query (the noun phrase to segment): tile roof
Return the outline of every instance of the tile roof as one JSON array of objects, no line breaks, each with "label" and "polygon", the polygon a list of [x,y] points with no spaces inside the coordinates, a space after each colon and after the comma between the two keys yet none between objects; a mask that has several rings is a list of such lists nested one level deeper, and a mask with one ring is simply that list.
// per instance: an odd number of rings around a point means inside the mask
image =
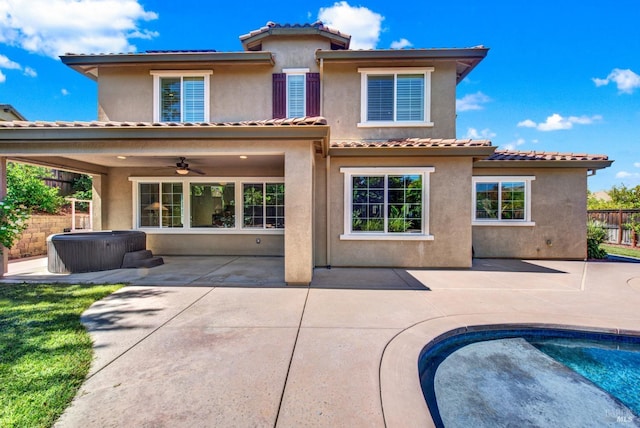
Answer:
[{"label": "tile roof", "polygon": [[274,28],[279,29],[303,29],[307,28],[309,29],[314,28],[321,31],[325,31],[338,36],[346,38],[350,38],[351,36],[330,28],[324,25],[322,21],[317,21],[311,24],[308,23],[304,24],[281,24],[270,21],[262,27],[256,30],[251,31],[247,34],[239,36],[241,41],[249,38],[265,33]]},{"label": "tile roof", "polygon": [[600,154],[581,154],[537,151],[528,151],[496,150],[493,155],[484,160],[491,161],[608,161],[608,156]]},{"label": "tile roof", "polygon": [[491,147],[491,142],[487,140],[457,139],[412,138],[407,138],[403,139],[392,139],[380,141],[331,141],[331,148],[416,148],[439,147]]},{"label": "tile roof", "polygon": [[24,121],[0,122],[0,128],[157,128],[161,127],[182,128],[188,128],[198,127],[202,128],[211,127],[241,127],[264,126],[302,126],[327,125],[327,120],[323,117],[305,117],[301,118],[277,119],[231,122],[211,122],[195,123],[185,122],[181,123],[167,122],[116,122],[112,121],[108,122],[98,121],[85,122],[81,121],[57,121],[53,122],[39,121],[30,122]]}]

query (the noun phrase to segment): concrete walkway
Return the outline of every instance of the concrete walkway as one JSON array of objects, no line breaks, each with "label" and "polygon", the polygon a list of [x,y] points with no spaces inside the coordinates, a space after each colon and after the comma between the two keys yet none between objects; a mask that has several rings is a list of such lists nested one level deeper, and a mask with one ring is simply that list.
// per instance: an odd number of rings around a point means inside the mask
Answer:
[{"label": "concrete walkway", "polygon": [[[640,331],[640,264],[537,261],[478,260],[471,270],[317,269],[311,287],[287,287],[283,285],[282,258],[192,258],[190,268],[183,258],[167,258],[167,265],[147,270],[109,271],[88,279],[100,282],[129,281],[133,284],[94,304],[82,317],[93,337],[96,355],[89,375],[71,406],[57,423],[58,427],[180,426],[189,427],[232,426],[397,427],[428,426],[432,423],[419,386],[417,358],[424,345],[444,332],[488,324],[520,323],[557,324],[599,329]],[[32,275],[7,276],[3,281],[18,281]]]}]

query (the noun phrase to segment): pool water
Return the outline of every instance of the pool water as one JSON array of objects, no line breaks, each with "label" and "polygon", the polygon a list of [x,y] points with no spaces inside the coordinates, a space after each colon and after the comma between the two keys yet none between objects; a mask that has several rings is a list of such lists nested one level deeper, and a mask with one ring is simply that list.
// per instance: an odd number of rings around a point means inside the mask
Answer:
[{"label": "pool water", "polygon": [[[505,409],[514,408],[516,413],[510,414],[511,421],[503,421],[508,425],[518,418],[525,418],[532,409],[544,413],[540,400],[554,401],[548,397],[555,394],[560,396],[549,408],[549,415],[536,416],[531,425],[546,425],[556,417],[553,412],[591,413],[597,417],[608,416],[607,424],[627,423],[631,426],[638,426],[640,419],[640,337],[570,330],[517,327],[500,330],[484,330],[459,333],[451,332],[435,340],[424,348],[419,359],[419,372],[423,393],[436,426],[450,425],[455,426],[490,426],[501,425],[501,414],[487,417],[487,413],[506,413]],[[547,359],[553,368],[550,379],[567,378],[557,387],[552,383],[550,389],[534,391],[532,396],[542,393],[533,405],[527,392],[519,403],[515,401],[503,408],[498,404],[492,408],[491,400],[499,403],[501,398],[492,397],[497,386],[505,389],[505,398],[515,391],[521,393],[527,390],[528,383],[539,388],[539,380],[550,374],[534,368],[536,364],[544,366]],[[577,401],[565,401],[563,388],[576,382],[585,384],[601,395],[612,397],[607,399],[615,406],[589,410],[588,404],[582,402],[581,393],[577,393]],[[592,426],[599,426],[599,421],[594,420]],[[498,363],[494,364],[491,358],[495,358]],[[475,380],[469,381],[475,375]]]},{"label": "pool water", "polygon": [[563,339],[548,339],[544,340],[528,340],[531,344],[541,351],[575,371],[618,399],[632,410],[636,415],[640,415],[640,345],[628,345],[621,347],[619,343],[587,341],[579,341]]}]

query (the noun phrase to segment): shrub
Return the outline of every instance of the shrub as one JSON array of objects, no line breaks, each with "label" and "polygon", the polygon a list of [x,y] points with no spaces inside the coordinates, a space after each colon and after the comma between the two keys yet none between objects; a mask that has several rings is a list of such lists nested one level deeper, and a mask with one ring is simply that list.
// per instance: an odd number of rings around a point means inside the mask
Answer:
[{"label": "shrub", "polygon": [[607,253],[604,249],[600,248],[600,244],[604,243],[607,237],[607,233],[600,223],[595,221],[589,221],[587,225],[587,247],[588,253],[587,255],[589,259],[602,259],[607,257]]},{"label": "shrub", "polygon": [[11,201],[17,204],[21,204],[30,209],[48,213],[57,213],[64,203],[64,199],[59,196],[57,188],[48,187],[42,178],[52,177],[51,171],[46,168],[23,164],[7,162],[7,195]]},{"label": "shrub", "polygon": [[[9,197],[5,197],[0,203],[0,243],[3,247],[10,248],[15,244],[21,234],[26,228],[28,224],[27,221],[30,215],[29,211],[25,206],[15,202]],[[2,253],[2,247],[0,247],[0,253]]]}]

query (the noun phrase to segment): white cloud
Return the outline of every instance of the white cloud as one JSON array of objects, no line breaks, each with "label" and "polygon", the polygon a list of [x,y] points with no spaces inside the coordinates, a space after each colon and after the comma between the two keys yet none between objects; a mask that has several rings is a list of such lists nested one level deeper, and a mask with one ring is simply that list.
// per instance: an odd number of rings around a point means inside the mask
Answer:
[{"label": "white cloud", "polygon": [[0,68],[7,69],[18,69],[18,70],[22,68],[19,64],[11,60],[7,57],[4,55],[0,55]]},{"label": "white cloud", "polygon": [[633,178],[635,179],[640,178],[640,173],[632,173],[625,171],[621,171],[617,173],[615,177],[621,179],[629,178]]},{"label": "white cloud", "polygon": [[466,133],[466,138],[473,139],[489,139],[494,138],[497,134],[493,132],[489,129],[487,128],[480,131],[479,131],[475,128],[468,128],[467,135]]},{"label": "white cloud", "polygon": [[4,83],[6,81],[6,77],[4,73],[3,74],[1,70],[0,72],[0,83]]},{"label": "white cloud", "polygon": [[607,85],[611,82],[615,83],[620,93],[626,93],[631,94],[636,88],[640,88],[640,76],[629,69],[622,70],[615,67],[607,77],[603,79],[597,78],[592,79],[597,87]]},{"label": "white cloud", "polygon": [[517,124],[518,127],[523,127],[534,128],[538,125],[535,122],[529,119],[525,119],[527,120],[522,121]]},{"label": "white cloud", "polygon": [[356,7],[351,6],[345,1],[335,2],[332,7],[322,8],[321,7],[317,17],[327,26],[351,35],[350,49],[371,49],[375,48],[379,40],[379,36],[381,31],[381,24],[384,19],[383,16],[365,7],[360,6]]},{"label": "white cloud", "polygon": [[403,49],[408,47],[412,47],[413,45],[410,41],[405,38],[401,38],[400,40],[392,42],[390,47],[393,49]]},{"label": "white cloud", "polygon": [[27,66],[27,67],[24,68],[24,70],[23,74],[29,77],[37,77],[37,72],[32,68]]},{"label": "white cloud", "polygon": [[473,94],[468,94],[460,99],[456,99],[456,110],[459,111],[480,110],[484,108],[483,104],[490,102],[491,98],[479,91]]},{"label": "white cloud", "polygon": [[145,11],[139,0],[13,0],[0,3],[0,43],[19,47],[28,51],[54,57],[68,52],[83,53],[122,52],[135,51],[135,47],[128,42],[132,38],[153,38],[158,34],[139,27],[139,21],[149,21],[157,18],[157,13]]},{"label": "white cloud", "polygon": [[522,138],[519,138],[514,141],[511,142],[504,145],[504,149],[513,151],[514,150],[518,147],[525,144],[526,142],[526,140]]},{"label": "white cloud", "polygon": [[[14,61],[10,60],[7,56],[0,54],[0,69],[17,70],[23,70],[23,74],[31,77],[35,77],[38,75],[33,68],[29,67],[24,67],[24,71],[22,66]],[[0,78],[0,83],[6,82],[6,76],[4,72]]]},{"label": "white cloud", "polygon": [[551,131],[572,129],[574,124],[583,125],[587,125],[602,120],[602,115],[584,116],[570,116],[566,118],[557,113],[554,113],[543,122],[537,123],[530,119],[523,120],[516,125],[519,127],[535,128],[540,131]]},{"label": "white cloud", "polygon": [[61,93],[64,97],[65,96],[69,95],[69,91],[67,89],[63,88],[61,89]]},{"label": "white cloud", "polygon": [[640,168],[640,162],[635,162],[633,165],[634,167],[639,168]]}]

